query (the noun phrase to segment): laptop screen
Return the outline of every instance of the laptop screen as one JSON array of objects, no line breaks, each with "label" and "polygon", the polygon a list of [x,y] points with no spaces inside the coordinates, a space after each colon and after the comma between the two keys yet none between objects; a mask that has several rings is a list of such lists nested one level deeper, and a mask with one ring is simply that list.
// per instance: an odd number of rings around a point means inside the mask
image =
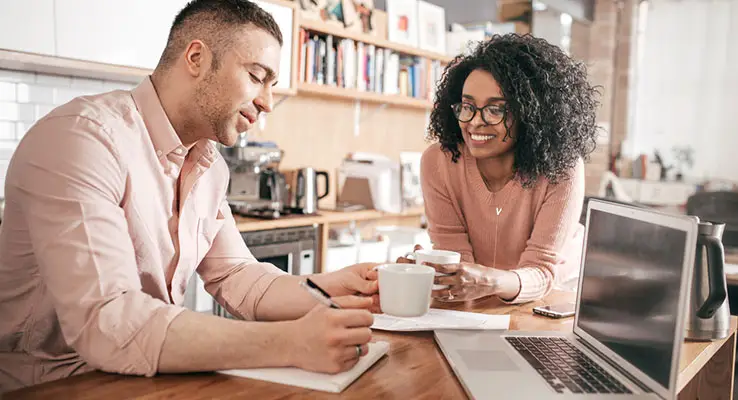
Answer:
[{"label": "laptop screen", "polygon": [[605,212],[591,208],[582,278],[580,303],[577,326],[664,387],[669,388],[672,356],[676,334],[682,268],[688,232]]}]

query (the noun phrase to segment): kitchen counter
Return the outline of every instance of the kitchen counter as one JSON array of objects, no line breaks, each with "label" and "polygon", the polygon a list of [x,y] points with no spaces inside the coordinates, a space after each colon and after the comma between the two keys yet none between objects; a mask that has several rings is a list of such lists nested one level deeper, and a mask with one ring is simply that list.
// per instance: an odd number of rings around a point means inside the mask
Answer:
[{"label": "kitchen counter", "polygon": [[317,227],[317,245],[314,272],[322,272],[326,264],[330,230],[332,225],[339,225],[354,222],[379,222],[394,225],[407,225],[420,226],[420,220],[424,213],[424,207],[409,208],[401,213],[390,213],[373,210],[367,210],[344,212],[329,210],[321,210],[315,215],[290,215],[277,219],[269,219],[251,218],[234,215],[238,229],[242,233],[277,229],[313,226]]},{"label": "kitchen counter", "polygon": [[239,231],[246,232],[302,226],[347,223],[353,221],[366,221],[396,218],[419,217],[424,214],[424,207],[409,208],[403,212],[398,214],[372,210],[350,211],[344,212],[328,210],[319,210],[318,215],[293,215],[274,220],[242,217],[234,215]]}]

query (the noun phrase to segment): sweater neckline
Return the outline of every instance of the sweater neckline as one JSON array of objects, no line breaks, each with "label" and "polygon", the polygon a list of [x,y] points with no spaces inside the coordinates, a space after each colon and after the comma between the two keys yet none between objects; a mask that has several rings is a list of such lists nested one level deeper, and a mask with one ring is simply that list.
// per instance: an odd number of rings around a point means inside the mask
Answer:
[{"label": "sweater neckline", "polygon": [[463,157],[466,164],[467,170],[470,177],[470,182],[475,193],[486,201],[486,202],[494,207],[503,208],[510,205],[510,197],[515,188],[519,186],[518,179],[515,177],[507,182],[501,189],[495,192],[489,190],[486,185],[480,171],[474,158],[466,145],[463,145]]}]

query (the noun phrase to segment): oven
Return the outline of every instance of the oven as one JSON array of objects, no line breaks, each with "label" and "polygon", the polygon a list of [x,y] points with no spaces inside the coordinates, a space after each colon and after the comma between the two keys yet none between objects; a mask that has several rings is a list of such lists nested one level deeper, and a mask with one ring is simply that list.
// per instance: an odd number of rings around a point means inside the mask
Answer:
[{"label": "oven", "polygon": [[313,274],[316,269],[316,260],[318,236],[318,226],[298,227],[247,232],[241,234],[247,246],[255,258],[261,262],[273,264],[283,271],[293,275],[302,275]]},{"label": "oven", "polygon": [[[302,275],[313,274],[316,270],[316,258],[318,242],[318,226],[312,226],[265,230],[250,232],[242,232],[241,236],[252,254],[259,262],[270,263],[289,274],[296,275]],[[201,312],[209,313],[228,318],[235,318],[219,304],[205,291],[203,283],[198,274],[194,273],[185,297],[185,307]]]}]

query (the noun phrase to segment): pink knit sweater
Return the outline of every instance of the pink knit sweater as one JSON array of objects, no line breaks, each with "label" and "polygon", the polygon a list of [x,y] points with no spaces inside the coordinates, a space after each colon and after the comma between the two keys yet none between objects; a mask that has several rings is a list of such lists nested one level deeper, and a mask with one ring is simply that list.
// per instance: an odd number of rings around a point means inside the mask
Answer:
[{"label": "pink knit sweater", "polygon": [[509,302],[522,303],[538,299],[546,295],[556,283],[574,279],[578,275],[582,248],[583,227],[579,222],[584,196],[584,168],[581,160],[572,172],[570,179],[562,180],[554,186],[542,177],[532,188],[524,189],[517,179],[512,180],[496,193],[488,191],[474,159],[464,145],[457,163],[452,163],[450,154],[442,152],[439,144],[434,144],[423,153],[421,164],[421,178],[430,238],[435,248],[456,251],[462,253],[462,261],[476,263],[492,268],[511,270],[517,274],[521,283],[521,292]]}]

